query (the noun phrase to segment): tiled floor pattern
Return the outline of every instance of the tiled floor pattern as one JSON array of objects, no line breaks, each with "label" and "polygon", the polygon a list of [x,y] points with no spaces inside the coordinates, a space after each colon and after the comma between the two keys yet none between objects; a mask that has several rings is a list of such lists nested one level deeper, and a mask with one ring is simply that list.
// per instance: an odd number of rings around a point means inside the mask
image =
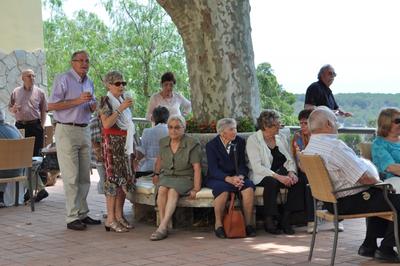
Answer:
[{"label": "tiled floor pattern", "polygon": [[[157,242],[153,242],[148,239],[155,227],[147,224],[135,223],[135,229],[128,233],[120,234],[105,231],[103,226],[91,226],[84,232],[67,230],[64,220],[64,197],[62,185],[62,179],[58,179],[56,186],[46,188],[50,194],[48,198],[36,205],[36,211],[31,213],[28,206],[23,206],[0,209],[0,265],[58,266],[69,265],[153,265],[272,265],[329,265],[333,233],[329,229],[333,226],[329,223],[323,224],[317,236],[317,247],[311,264],[307,262],[308,250],[311,236],[305,233],[305,228],[296,228],[296,234],[292,236],[282,235],[276,237],[266,233],[262,230],[258,230],[258,235],[254,238],[224,240],[216,238],[212,231],[202,230],[177,229],[172,231],[167,239]],[[336,265],[379,265],[376,261],[356,255],[357,250],[364,236],[365,226],[363,219],[345,221],[345,232],[339,234],[339,246],[336,258]],[[104,196],[97,194],[96,187],[98,178],[95,171],[92,177],[92,185],[88,199],[92,217],[100,219],[105,211],[105,203]],[[127,201],[125,207],[127,216],[131,221],[132,215],[131,204]]]}]

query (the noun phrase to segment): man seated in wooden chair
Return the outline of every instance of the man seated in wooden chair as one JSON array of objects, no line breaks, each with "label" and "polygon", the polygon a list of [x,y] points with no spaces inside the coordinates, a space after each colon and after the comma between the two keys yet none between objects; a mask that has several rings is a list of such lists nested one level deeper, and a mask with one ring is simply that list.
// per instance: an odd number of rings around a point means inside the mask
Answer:
[{"label": "man seated in wooden chair", "polygon": [[[5,123],[5,113],[3,109],[0,109],[0,139],[19,139],[22,137],[19,130],[13,125]],[[0,170],[0,178],[7,178],[21,175],[23,170],[24,169],[14,169],[10,170]],[[37,202],[48,196],[48,192],[44,189],[44,185],[39,180],[37,185],[41,188],[35,199],[36,203]],[[5,207],[4,198],[4,192],[7,184],[0,184],[0,208]],[[25,202],[26,196],[29,193],[26,193],[24,197]]]},{"label": "man seated in wooden chair", "polygon": [[[374,167],[365,160],[358,157],[352,149],[348,147],[345,143],[338,139],[338,127],[335,114],[328,108],[321,106],[314,110],[311,114],[308,120],[308,125],[311,132],[311,137],[309,142],[303,153],[306,154],[317,154],[322,158],[329,173],[334,190],[346,188],[366,184],[375,184],[380,182],[378,173]],[[393,249],[395,242],[393,223],[377,217],[367,218],[367,228],[366,237],[359,249],[358,254],[362,256],[372,257],[376,259],[391,262],[400,262],[397,254]],[[385,202],[382,190],[375,187],[367,187],[340,192],[337,193],[338,214],[350,214],[370,212],[390,211],[390,207]],[[398,212],[400,209],[400,195],[392,193],[388,197]],[[332,204],[326,204],[326,208],[333,213],[333,208]],[[377,238],[383,237],[380,247],[377,247]]]},{"label": "man seated in wooden chair", "polygon": [[[5,139],[20,139],[21,137],[20,133],[16,127],[12,125],[5,123],[5,114],[3,109],[0,109],[0,138]],[[10,170],[1,170],[0,173],[0,178],[7,178],[21,175],[22,171],[22,169],[14,169]],[[0,184],[0,208],[1,208],[5,207],[4,198],[4,192],[7,184]]]}]

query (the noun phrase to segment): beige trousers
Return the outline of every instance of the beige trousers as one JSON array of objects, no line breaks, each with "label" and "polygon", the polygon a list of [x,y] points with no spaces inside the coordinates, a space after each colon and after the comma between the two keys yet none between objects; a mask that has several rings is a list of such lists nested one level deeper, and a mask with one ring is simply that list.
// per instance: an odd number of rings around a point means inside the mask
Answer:
[{"label": "beige trousers", "polygon": [[90,151],[91,147],[90,134],[90,127],[81,127],[61,124],[57,124],[55,132],[57,155],[63,182],[66,201],[66,222],[68,223],[78,219],[84,219],[89,211],[86,199],[90,188]]}]

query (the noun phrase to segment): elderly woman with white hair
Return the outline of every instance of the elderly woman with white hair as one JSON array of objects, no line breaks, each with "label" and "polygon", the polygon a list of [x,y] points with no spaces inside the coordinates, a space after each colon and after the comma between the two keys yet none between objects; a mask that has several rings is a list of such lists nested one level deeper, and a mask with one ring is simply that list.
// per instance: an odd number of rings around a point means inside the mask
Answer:
[{"label": "elderly woman with white hair", "polygon": [[196,140],[186,135],[185,132],[186,125],[185,120],[182,116],[175,115],[170,117],[167,122],[168,132],[168,136],[160,139],[160,147],[159,154],[156,160],[153,178],[153,183],[157,185],[157,205],[160,217],[160,224],[156,231],[149,237],[153,241],[165,239],[168,235],[167,227],[176,207],[179,197],[183,196],[187,196],[191,199],[195,199],[197,193],[201,188],[201,150],[200,143]]},{"label": "elderly woman with white hair", "polygon": [[[248,138],[247,144],[246,148],[252,172],[251,178],[256,185],[264,187],[263,197],[264,205],[264,226],[266,231],[272,234],[280,234],[281,230],[278,226],[278,220],[280,220],[280,226],[285,234],[295,234],[290,223],[290,215],[292,212],[304,210],[304,194],[305,184],[303,179],[299,179],[296,174],[297,169],[295,161],[289,149],[289,143],[285,136],[278,134],[281,127],[279,113],[274,110],[263,110],[257,120],[259,130]],[[283,213],[280,213],[276,199],[281,188],[288,188],[287,201],[283,206]]]},{"label": "elderly woman with white hair", "polygon": [[[254,193],[255,187],[253,183],[248,177],[248,169],[246,165],[245,152],[246,141],[237,135],[237,124],[235,120],[231,118],[223,118],[217,122],[217,129],[218,135],[206,144],[206,150],[208,165],[208,169],[206,186],[211,188],[214,196],[215,228],[215,233],[218,238],[227,238],[223,227],[222,220],[224,214],[226,202],[228,198],[229,192],[240,192],[242,196],[244,213],[246,225],[246,236],[255,236],[256,232],[251,223],[251,218],[253,209]],[[235,149],[237,154],[237,168],[235,165]]]}]

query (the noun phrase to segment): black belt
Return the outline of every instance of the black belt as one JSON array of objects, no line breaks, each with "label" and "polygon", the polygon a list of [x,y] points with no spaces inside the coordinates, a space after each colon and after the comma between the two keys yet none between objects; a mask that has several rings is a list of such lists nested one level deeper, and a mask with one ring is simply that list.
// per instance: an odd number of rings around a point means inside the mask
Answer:
[{"label": "black belt", "polygon": [[40,123],[40,119],[34,119],[36,120],[22,121],[16,121],[16,124],[24,125],[28,125]]},{"label": "black belt", "polygon": [[56,122],[60,124],[75,126],[80,127],[87,127],[88,125],[89,124],[84,124],[74,123],[70,123]]}]

